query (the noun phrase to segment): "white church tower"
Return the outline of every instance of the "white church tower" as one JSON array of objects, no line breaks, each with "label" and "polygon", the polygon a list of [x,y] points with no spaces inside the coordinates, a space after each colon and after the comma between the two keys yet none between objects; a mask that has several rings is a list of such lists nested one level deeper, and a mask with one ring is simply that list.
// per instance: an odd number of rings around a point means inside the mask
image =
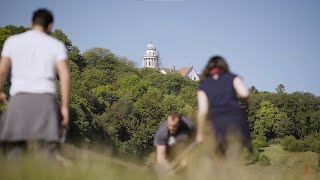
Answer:
[{"label": "white church tower", "polygon": [[143,67],[152,68],[160,68],[159,55],[154,44],[151,42],[147,45],[143,59]]}]

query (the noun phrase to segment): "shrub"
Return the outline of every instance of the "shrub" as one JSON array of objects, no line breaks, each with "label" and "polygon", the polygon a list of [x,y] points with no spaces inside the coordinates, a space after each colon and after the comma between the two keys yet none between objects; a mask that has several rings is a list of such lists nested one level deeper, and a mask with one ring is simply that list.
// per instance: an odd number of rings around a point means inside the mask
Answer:
[{"label": "shrub", "polygon": [[308,145],[308,151],[312,151],[318,153],[320,153],[320,134],[310,134],[304,138],[304,142],[307,147]]},{"label": "shrub", "polygon": [[311,151],[318,153],[320,153],[320,140],[316,140],[312,142],[310,146]]},{"label": "shrub", "polygon": [[285,150],[291,151],[289,150],[289,146],[291,146],[296,140],[294,136],[288,136],[284,137],[280,143],[283,147],[284,151]]},{"label": "shrub", "polygon": [[248,155],[246,157],[247,161],[248,159],[249,164],[251,164],[255,163],[259,161],[259,157],[260,155],[258,151],[257,150],[253,150],[253,152],[252,153],[248,153]]},{"label": "shrub", "polygon": [[259,157],[259,164],[263,166],[267,166],[271,165],[270,159],[264,154],[261,154]]},{"label": "shrub", "polygon": [[287,151],[296,152],[303,152],[307,151],[308,147],[303,141],[299,140],[297,140],[293,141],[291,144],[289,144],[287,148],[289,150]]},{"label": "shrub", "polygon": [[276,144],[280,144],[282,141],[282,139],[278,138],[273,138],[275,139],[271,139],[266,143],[269,145]]},{"label": "shrub", "polygon": [[253,147],[255,149],[258,151],[262,150],[260,149],[267,146],[268,145],[266,141],[264,140],[266,139],[261,138],[257,138],[252,141]]},{"label": "shrub", "polygon": [[149,168],[151,168],[155,163],[156,156],[155,158],[156,155],[155,152],[153,152],[151,153],[147,156],[145,158],[145,166]]},{"label": "shrub", "polygon": [[311,135],[309,136],[308,136],[303,140],[298,140],[296,139],[292,136],[286,136],[281,142],[281,144],[285,150],[293,152],[304,152],[309,151],[320,152],[320,140],[317,140],[317,138],[315,136]]}]

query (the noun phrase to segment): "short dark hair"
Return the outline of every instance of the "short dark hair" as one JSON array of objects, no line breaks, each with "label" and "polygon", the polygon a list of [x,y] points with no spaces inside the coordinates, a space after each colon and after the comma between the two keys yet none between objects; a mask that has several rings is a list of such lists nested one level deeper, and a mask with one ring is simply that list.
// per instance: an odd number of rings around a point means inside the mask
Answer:
[{"label": "short dark hair", "polygon": [[169,112],[168,114],[168,118],[170,116],[173,118],[178,118],[180,121],[182,117],[182,114],[177,112]]},{"label": "short dark hair", "polygon": [[50,10],[44,9],[39,9],[35,11],[34,11],[32,19],[32,23],[35,25],[39,25],[43,27],[43,28],[47,28],[49,25],[49,24],[53,23],[54,20],[53,15]]},{"label": "short dark hair", "polygon": [[229,72],[229,68],[227,63],[225,59],[223,57],[219,56],[214,56],[210,58],[201,76],[201,81],[206,79],[211,76],[210,70],[211,71],[213,68],[217,68],[216,67],[221,69],[222,71],[226,73]]}]

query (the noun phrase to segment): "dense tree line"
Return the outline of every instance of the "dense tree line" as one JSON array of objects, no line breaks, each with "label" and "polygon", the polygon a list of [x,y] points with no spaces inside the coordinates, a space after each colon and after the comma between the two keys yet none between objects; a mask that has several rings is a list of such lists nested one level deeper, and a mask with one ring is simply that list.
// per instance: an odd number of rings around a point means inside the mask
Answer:
[{"label": "dense tree line", "polygon": [[[135,63],[124,57],[117,56],[108,49],[102,48],[93,48],[81,53],[63,31],[56,29],[50,34],[65,43],[68,49],[69,61],[72,77],[71,112],[71,123],[69,137],[69,141],[74,144],[89,143],[97,143],[112,146],[115,152],[123,155],[135,157],[145,156],[153,150],[152,141],[157,128],[169,111],[178,111],[194,119],[197,106],[196,93],[198,82],[192,81],[175,73],[164,75],[157,70],[152,69],[136,68]],[[250,129],[256,146],[260,145],[277,138],[283,138],[290,135],[296,139],[302,140],[307,137],[319,134],[320,108],[320,98],[310,93],[300,92],[286,93],[284,84],[277,86],[276,93],[258,91],[253,85],[250,89],[251,94],[250,105],[243,104],[248,116]],[[0,27],[0,50],[5,40],[11,35],[26,31],[29,28],[10,26]]]}]

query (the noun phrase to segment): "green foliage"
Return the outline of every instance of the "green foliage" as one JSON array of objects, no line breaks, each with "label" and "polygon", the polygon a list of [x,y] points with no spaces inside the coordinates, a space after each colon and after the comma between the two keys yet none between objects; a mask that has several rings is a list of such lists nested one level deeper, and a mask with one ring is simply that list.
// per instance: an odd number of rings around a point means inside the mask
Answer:
[{"label": "green foliage", "polygon": [[95,88],[96,88],[101,85],[105,85],[108,83],[113,81],[113,79],[110,73],[106,72],[106,71],[94,68],[87,68],[83,71],[82,76],[83,83],[85,88],[89,90]]},{"label": "green foliage", "polygon": [[112,52],[108,49],[102,48],[92,48],[88,50],[83,53],[83,55],[84,59],[88,62],[87,63],[94,66],[98,60],[102,60],[108,57],[109,56],[114,56]]},{"label": "green foliage", "polygon": [[24,32],[28,30],[28,28],[26,28],[22,26],[21,26],[7,25],[8,26],[0,27],[0,51],[2,51],[3,45],[6,39],[12,35],[18,34]]},{"label": "green foliage", "polygon": [[251,93],[258,93],[259,92],[257,88],[255,86],[251,86],[249,89]]},{"label": "green foliage", "polygon": [[272,138],[274,139],[270,139],[267,143],[269,145],[275,144],[279,144],[283,141],[282,140],[281,138]]},{"label": "green foliage", "polygon": [[[287,118],[282,120],[281,127],[282,127],[281,132],[282,135],[292,135],[298,138],[303,139],[307,135],[311,133],[319,133],[320,127],[320,119],[319,112],[320,102],[320,98],[310,93],[295,92],[290,94],[288,93],[277,93],[261,92],[251,94],[250,105],[245,106],[248,117],[249,125],[251,131],[255,130],[254,126],[257,119],[257,114],[261,107],[261,103],[264,101],[268,101],[272,103],[273,107],[286,114]],[[271,134],[267,134],[268,139],[276,137]]]},{"label": "green foliage", "polygon": [[288,149],[290,145],[294,143],[296,140],[294,136],[286,136],[286,138],[285,136],[281,142],[281,144],[285,150],[290,150]]},{"label": "green foliage", "polygon": [[285,91],[285,86],[283,84],[279,84],[276,89],[276,92],[279,93],[284,93]]},{"label": "green foliage", "polygon": [[295,137],[291,136],[287,136],[282,139],[281,144],[285,150],[295,152],[300,152],[311,151],[315,152],[320,153],[320,135],[318,134],[311,134],[307,136],[302,140],[297,140]]},{"label": "green foliage", "polygon": [[283,132],[284,128],[283,127],[283,121],[288,118],[287,117],[286,113],[282,112],[277,108],[269,101],[262,101],[260,105],[262,107],[257,111],[256,115],[256,119],[254,125],[254,131],[257,136],[262,137],[272,138],[275,137],[281,137],[286,132]]},{"label": "green foliage", "polygon": [[61,29],[55,29],[54,31],[50,33],[50,35],[56,38],[64,43],[68,49],[72,46],[72,42],[67,36]]},{"label": "green foliage", "polygon": [[184,102],[176,97],[176,96],[171,94],[169,95],[165,95],[163,100],[162,103],[162,109],[166,112],[174,111],[179,112],[181,111],[184,106]]},{"label": "green foliage", "polygon": [[261,149],[269,145],[268,144],[266,141],[266,138],[264,137],[259,137],[252,140],[252,142],[253,148],[258,151],[261,151]]},{"label": "green foliage", "polygon": [[87,63],[86,62],[82,55],[80,53],[80,49],[79,51],[78,47],[74,46],[70,46],[69,49],[68,54],[68,58],[74,62],[75,63],[76,63],[80,70],[83,70],[85,67]]},{"label": "green foliage", "polygon": [[263,166],[270,166],[271,164],[270,159],[264,154],[260,154],[259,158],[258,159],[259,164]]},{"label": "green foliage", "polygon": [[251,164],[253,164],[259,161],[260,153],[258,150],[254,149],[253,148],[253,152],[249,153],[251,152],[246,152],[245,150],[244,154],[245,152],[245,160],[246,160],[248,165]]},{"label": "green foliage", "polygon": [[[153,150],[153,140],[155,132],[160,123],[164,121],[169,111],[178,111],[189,117],[194,117],[197,107],[196,93],[198,82],[192,81],[175,73],[164,75],[157,69],[144,68],[140,69],[136,68],[134,62],[116,55],[107,48],[93,48],[81,53],[68,37],[62,30],[57,29],[50,34],[63,42],[68,49],[69,61],[72,79],[72,92],[70,101],[71,111],[71,124],[69,141],[73,143],[93,142],[100,141],[104,144],[112,144],[116,153],[137,157],[146,156]],[[249,105],[244,105],[248,119],[250,130],[254,138],[253,144],[256,151],[268,145],[269,139],[281,138],[287,135],[293,135],[282,139],[281,144],[287,149],[293,151],[311,151],[320,152],[320,141],[319,137],[320,129],[320,98],[310,93],[297,92],[293,93],[285,93],[284,85],[278,86],[278,93],[260,92],[253,86],[249,89],[252,93]],[[7,38],[12,35],[26,31],[29,28],[10,26],[0,27],[0,50]],[[59,81],[57,81],[59,94]],[[8,85],[4,89],[8,91]],[[265,157],[259,157],[264,161]]]}]

